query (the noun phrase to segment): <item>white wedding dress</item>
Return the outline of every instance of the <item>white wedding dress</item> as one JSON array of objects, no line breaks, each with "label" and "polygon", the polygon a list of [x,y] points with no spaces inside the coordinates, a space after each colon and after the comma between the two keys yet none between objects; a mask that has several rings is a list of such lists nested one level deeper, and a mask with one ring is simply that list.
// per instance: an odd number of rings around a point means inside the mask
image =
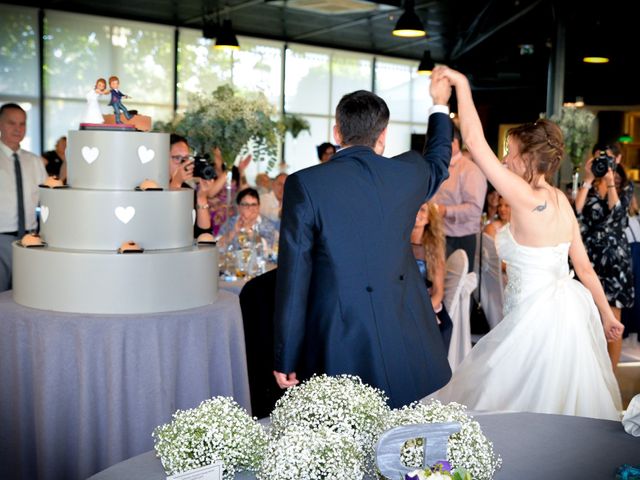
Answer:
[{"label": "white wedding dress", "polygon": [[92,90],[86,94],[87,103],[83,117],[83,123],[90,123],[99,124],[104,123],[104,119],[102,114],[98,100],[100,94],[95,91],[96,90]]},{"label": "white wedding dress", "polygon": [[455,372],[449,384],[431,396],[445,402],[455,401],[473,410],[508,411],[522,411],[573,415],[614,420],[620,420],[621,404],[619,389],[610,364],[604,333],[598,311],[588,290],[570,275],[568,264],[569,243],[548,247],[528,247],[517,244],[507,224],[497,234],[496,243],[500,257],[507,262],[508,282],[505,291],[504,319],[476,344]]}]

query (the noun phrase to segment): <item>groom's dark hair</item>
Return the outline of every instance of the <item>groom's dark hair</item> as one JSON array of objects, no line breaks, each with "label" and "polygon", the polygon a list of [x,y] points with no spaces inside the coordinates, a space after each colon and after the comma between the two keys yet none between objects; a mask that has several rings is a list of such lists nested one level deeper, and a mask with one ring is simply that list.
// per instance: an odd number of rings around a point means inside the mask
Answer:
[{"label": "groom's dark hair", "polygon": [[384,100],[372,92],[360,90],[343,96],[336,109],[336,124],[342,138],[343,145],[362,145],[374,147],[378,138],[389,122],[389,110]]}]

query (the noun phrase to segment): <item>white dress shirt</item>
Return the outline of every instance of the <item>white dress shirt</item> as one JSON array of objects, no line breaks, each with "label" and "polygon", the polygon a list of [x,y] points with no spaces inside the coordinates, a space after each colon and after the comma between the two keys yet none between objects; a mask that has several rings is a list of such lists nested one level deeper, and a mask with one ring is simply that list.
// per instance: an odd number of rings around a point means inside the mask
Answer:
[{"label": "white dress shirt", "polygon": [[280,201],[276,197],[274,191],[269,191],[271,192],[266,193],[260,197],[260,215],[265,217],[274,222],[280,223],[280,213],[282,206]]},{"label": "white dress shirt", "polygon": [[[0,233],[7,232],[14,232],[18,230],[17,198],[13,150],[0,140]],[[43,183],[47,177],[46,169],[40,156],[20,148],[17,152],[20,160],[23,186],[23,196],[25,211],[25,225],[27,230],[35,229],[37,225],[36,214],[36,208],[39,202],[39,185]]]}]

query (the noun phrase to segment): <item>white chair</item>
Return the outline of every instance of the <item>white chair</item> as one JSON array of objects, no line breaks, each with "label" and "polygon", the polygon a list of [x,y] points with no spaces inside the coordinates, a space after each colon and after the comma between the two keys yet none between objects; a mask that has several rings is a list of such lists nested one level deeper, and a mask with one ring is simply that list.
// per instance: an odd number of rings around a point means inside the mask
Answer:
[{"label": "white chair", "polygon": [[475,272],[468,272],[468,259],[464,250],[460,249],[453,252],[446,261],[446,270],[444,290],[444,303],[453,324],[451,340],[448,354],[448,358],[452,371],[456,368],[470,351],[472,347],[470,328],[470,300],[471,294],[477,285],[477,278]]},{"label": "white chair", "polygon": [[501,261],[497,253],[494,238],[484,233],[482,240],[482,270],[480,278],[480,294],[481,304],[491,330],[503,319],[504,286]]}]

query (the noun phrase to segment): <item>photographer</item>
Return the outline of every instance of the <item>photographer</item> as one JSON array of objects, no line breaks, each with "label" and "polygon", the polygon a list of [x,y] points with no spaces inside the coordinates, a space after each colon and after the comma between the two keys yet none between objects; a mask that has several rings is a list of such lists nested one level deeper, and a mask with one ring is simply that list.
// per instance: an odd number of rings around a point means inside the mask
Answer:
[{"label": "photographer", "polygon": [[[216,178],[211,178],[211,175],[204,175],[210,178],[200,178],[197,185],[194,180],[194,160],[190,154],[190,149],[187,140],[183,137],[176,134],[171,134],[170,139],[170,181],[169,188],[173,190],[184,188],[191,188],[195,190],[194,195],[194,207],[196,211],[196,221],[194,227],[194,237],[196,238],[203,233],[211,233],[211,219],[207,197],[216,195],[225,186],[225,179],[223,175]],[[201,175],[202,173],[195,172]]]},{"label": "photographer", "polygon": [[[586,162],[584,181],[576,197],[575,205],[583,241],[592,265],[602,284],[609,303],[617,320],[621,319],[621,309],[633,306],[634,294],[630,249],[624,231],[628,223],[627,211],[633,194],[633,188],[619,162],[621,155],[616,145],[593,148],[594,156]],[[622,346],[622,339],[607,344],[614,371],[620,358]]]}]

